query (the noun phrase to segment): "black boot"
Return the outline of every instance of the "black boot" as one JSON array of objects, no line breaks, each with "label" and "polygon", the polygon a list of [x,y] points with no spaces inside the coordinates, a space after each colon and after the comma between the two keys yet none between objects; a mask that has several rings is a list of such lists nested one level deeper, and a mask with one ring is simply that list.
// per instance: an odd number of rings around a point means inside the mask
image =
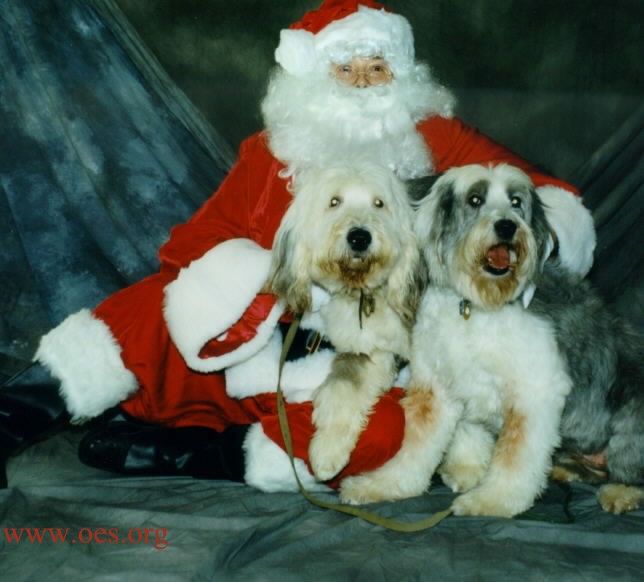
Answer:
[{"label": "black boot", "polygon": [[221,433],[205,427],[191,427],[171,428],[142,422],[115,408],[94,428],[87,433],[79,445],[79,456],[81,461],[89,466],[128,475],[173,476],[181,475],[207,479],[222,479],[243,482],[245,469],[244,455],[242,446],[249,427],[236,424]]},{"label": "black boot", "polygon": [[59,385],[40,364],[34,364],[13,377],[0,387],[0,487],[6,487],[6,463],[7,459],[29,445],[48,436],[66,424],[69,419],[64,402],[59,392]]}]

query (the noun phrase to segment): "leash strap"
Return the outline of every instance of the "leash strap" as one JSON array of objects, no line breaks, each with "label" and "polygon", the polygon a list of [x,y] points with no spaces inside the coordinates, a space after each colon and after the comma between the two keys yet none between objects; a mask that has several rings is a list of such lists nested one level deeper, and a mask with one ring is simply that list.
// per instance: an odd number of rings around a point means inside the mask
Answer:
[{"label": "leash strap", "polygon": [[277,390],[277,405],[279,422],[286,449],[299,491],[303,497],[312,504],[322,508],[329,509],[354,516],[373,524],[393,531],[410,533],[425,530],[435,526],[452,513],[451,509],[438,512],[427,518],[416,522],[401,522],[387,518],[353,506],[326,502],[317,498],[306,490],[300,480],[295,467],[292,440],[283,394],[281,388],[281,381],[282,371],[289,351],[300,323],[301,316],[297,316],[291,324],[284,340],[280,357]]}]

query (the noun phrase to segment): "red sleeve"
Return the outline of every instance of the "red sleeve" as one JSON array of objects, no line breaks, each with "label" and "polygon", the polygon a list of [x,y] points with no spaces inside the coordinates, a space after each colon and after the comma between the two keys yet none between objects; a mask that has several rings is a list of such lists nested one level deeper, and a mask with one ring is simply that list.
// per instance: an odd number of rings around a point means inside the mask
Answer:
[{"label": "red sleeve", "polygon": [[508,149],[482,134],[475,128],[468,126],[458,119],[436,116],[419,123],[418,130],[423,136],[430,149],[436,173],[441,173],[452,167],[456,167],[471,164],[490,164],[495,165],[506,163],[519,167],[529,175],[536,187],[548,185],[565,189],[578,196],[580,192],[568,183],[543,173],[539,169]]},{"label": "red sleeve", "polygon": [[238,159],[218,189],[192,217],[189,221],[172,229],[169,241],[160,248],[159,255],[162,272],[177,271],[202,255],[221,242],[234,238],[253,238],[250,223],[251,216],[257,204],[257,198],[264,190],[275,172],[276,162],[266,147],[265,140],[262,134],[256,134],[242,143]]}]

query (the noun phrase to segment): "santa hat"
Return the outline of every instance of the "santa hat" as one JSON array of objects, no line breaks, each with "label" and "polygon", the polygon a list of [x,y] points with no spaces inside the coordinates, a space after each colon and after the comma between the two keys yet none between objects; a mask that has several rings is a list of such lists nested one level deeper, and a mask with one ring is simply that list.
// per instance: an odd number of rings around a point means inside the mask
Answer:
[{"label": "santa hat", "polygon": [[403,17],[388,11],[381,5],[370,0],[325,0],[318,10],[307,12],[302,19],[280,33],[280,41],[275,53],[276,61],[288,72],[296,76],[301,76],[316,72],[326,72],[330,63],[345,63],[355,56],[382,56],[389,64],[395,74],[403,74],[414,66],[414,49],[412,29],[408,21]]}]

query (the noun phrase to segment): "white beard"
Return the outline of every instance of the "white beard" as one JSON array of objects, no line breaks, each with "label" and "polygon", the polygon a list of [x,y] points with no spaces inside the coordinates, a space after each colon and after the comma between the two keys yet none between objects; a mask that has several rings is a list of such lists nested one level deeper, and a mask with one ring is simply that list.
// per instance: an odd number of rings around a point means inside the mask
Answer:
[{"label": "white beard", "polygon": [[417,65],[414,76],[395,79],[388,85],[358,89],[340,84],[331,77],[295,77],[278,68],[271,79],[267,95],[262,104],[262,110],[272,153],[287,166],[287,174],[292,175],[304,167],[332,165],[356,158],[382,164],[397,173],[400,178],[407,179],[430,175],[433,170],[431,155],[416,127],[417,123],[433,114],[451,116],[454,100],[451,93],[430,79],[429,73],[425,65]]}]

